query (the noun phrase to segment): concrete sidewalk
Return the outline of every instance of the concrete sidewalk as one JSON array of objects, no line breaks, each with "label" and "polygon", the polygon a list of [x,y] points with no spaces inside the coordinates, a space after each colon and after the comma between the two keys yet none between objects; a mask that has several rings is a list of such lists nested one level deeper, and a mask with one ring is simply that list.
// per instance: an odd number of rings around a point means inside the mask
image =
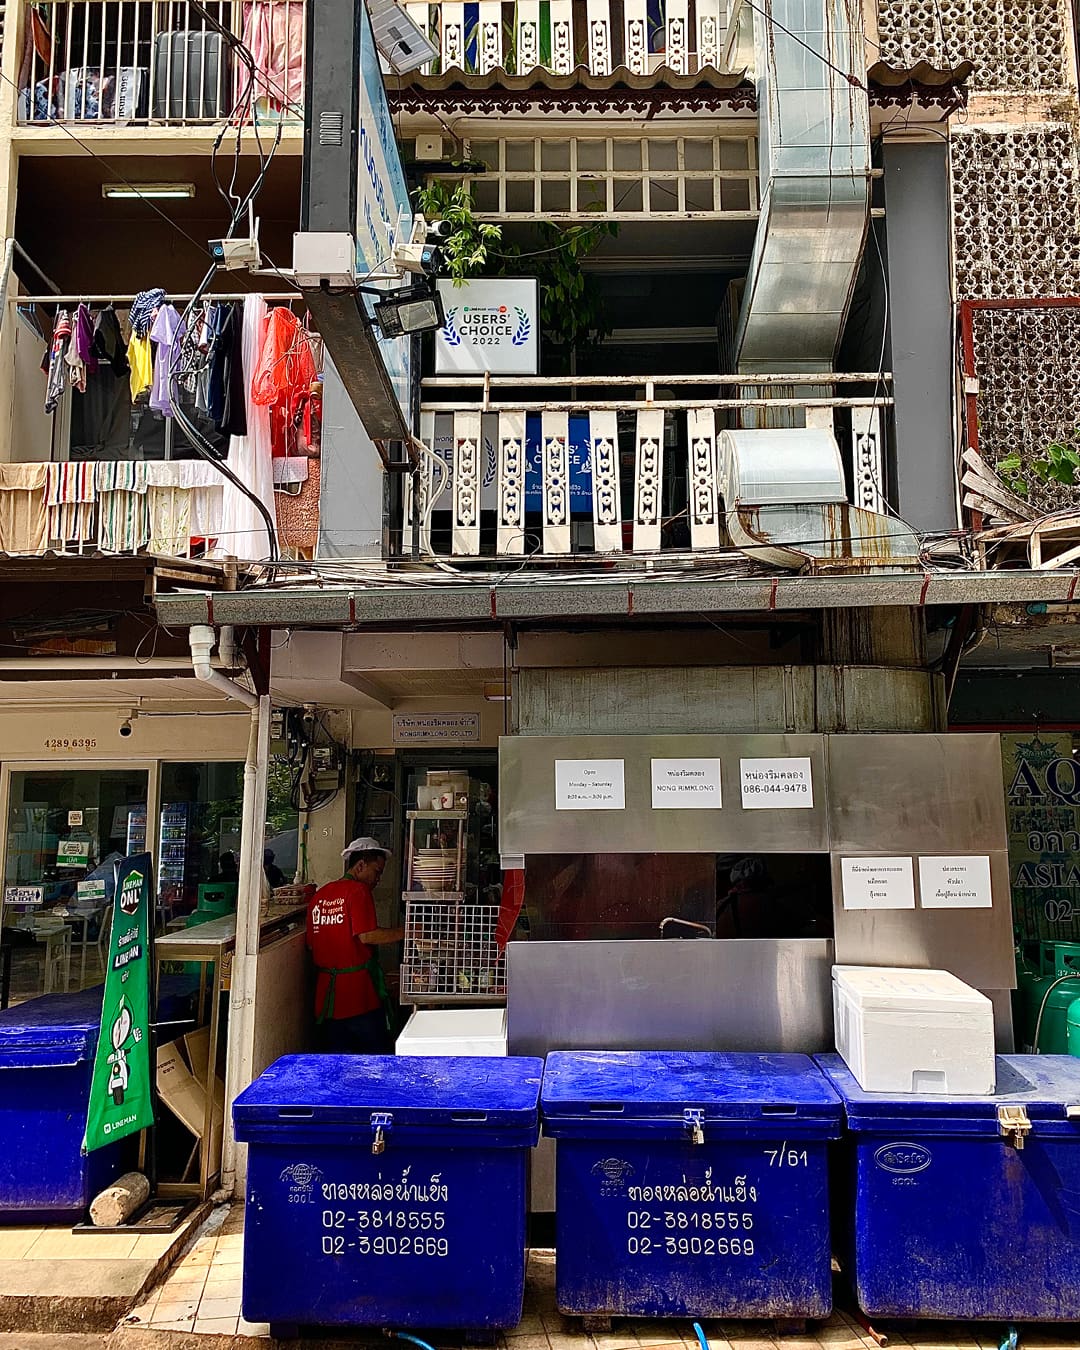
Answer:
[{"label": "concrete sidewalk", "polygon": [[[235,1204],[216,1231],[207,1231],[154,1292],[123,1321],[108,1341],[108,1350],[267,1350],[274,1345],[292,1345],[307,1350],[337,1350],[345,1345],[387,1345],[387,1338],[376,1331],[305,1336],[298,1342],[273,1341],[265,1324],[246,1323],[241,1314],[243,1207]],[[587,1333],[578,1321],[562,1316],[555,1307],[553,1251],[535,1249],[530,1253],[523,1319],[517,1327],[497,1339],[498,1350],[700,1350],[689,1321],[618,1320],[610,1333]],[[826,1323],[812,1324],[804,1335],[778,1336],[770,1322],[705,1322],[710,1350],[878,1350],[877,1342],[858,1324],[853,1307],[840,1306]],[[879,1328],[899,1350],[999,1350],[1006,1330],[1005,1326],[930,1322],[910,1322]],[[1019,1350],[1077,1350],[1080,1346],[1079,1326],[1023,1327]],[[461,1345],[451,1334],[433,1338],[439,1350]]]}]

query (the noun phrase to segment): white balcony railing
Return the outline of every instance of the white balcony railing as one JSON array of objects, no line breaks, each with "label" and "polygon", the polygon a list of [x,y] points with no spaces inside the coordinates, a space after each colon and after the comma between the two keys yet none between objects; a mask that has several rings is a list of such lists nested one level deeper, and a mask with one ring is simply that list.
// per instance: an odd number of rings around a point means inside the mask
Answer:
[{"label": "white balcony railing", "polygon": [[[201,125],[230,120],[302,120],[305,52],[304,0],[206,0],[205,7],[186,0],[47,0],[26,10],[27,44],[20,74],[19,121],[30,126],[54,121],[119,125]],[[254,74],[228,39],[230,34],[244,44],[254,60]]]},{"label": "white balcony railing", "polygon": [[592,75],[605,76],[621,65],[641,75],[665,65],[677,73],[692,74],[704,66],[721,66],[730,0],[623,0],[620,14],[609,0],[513,0],[481,0],[475,5],[449,0],[429,4],[410,0],[404,6],[411,16],[433,39],[439,49],[441,70],[456,68],[482,74],[503,67],[511,74],[526,74],[539,66],[564,75],[583,65]]},{"label": "white balcony railing", "polygon": [[[728,544],[722,493],[721,431],[727,428],[808,426],[832,430],[850,457],[853,505],[878,513],[884,510],[884,418],[891,406],[888,375],[848,373],[829,377],[779,374],[752,377],[731,375],[568,377],[435,377],[424,380],[420,438],[426,448],[414,483],[407,478],[398,537],[403,556],[443,555],[461,560],[524,558],[551,561],[571,555],[651,554],[714,550]],[[454,390],[454,400],[439,401],[438,390]],[[472,390],[476,396],[464,402],[460,393]]]}]

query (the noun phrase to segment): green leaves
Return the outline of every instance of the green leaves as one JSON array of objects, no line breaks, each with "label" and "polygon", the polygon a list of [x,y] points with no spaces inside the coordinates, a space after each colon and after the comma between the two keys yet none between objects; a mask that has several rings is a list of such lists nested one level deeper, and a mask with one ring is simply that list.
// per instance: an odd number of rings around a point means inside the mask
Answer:
[{"label": "green leaves", "polygon": [[[1048,444],[1039,457],[1032,460],[1026,467],[1031,476],[1044,484],[1054,483],[1069,487],[1080,486],[1080,478],[1076,475],[1080,467],[1080,453],[1064,441],[1056,441]],[[995,469],[1008,488],[1018,496],[1026,498],[1030,491],[1031,483],[1025,475],[1025,467],[1022,456],[1018,453],[1007,456],[996,462]],[[1070,438],[1080,438],[1080,429],[1074,429],[1068,433]]]},{"label": "green leaves", "polygon": [[456,287],[482,273],[488,262],[488,247],[499,242],[502,237],[501,226],[476,221],[473,212],[473,199],[468,186],[462,182],[451,184],[441,179],[435,179],[416,190],[417,206],[428,220],[441,219],[453,226],[453,233],[441,244],[448,274]]}]

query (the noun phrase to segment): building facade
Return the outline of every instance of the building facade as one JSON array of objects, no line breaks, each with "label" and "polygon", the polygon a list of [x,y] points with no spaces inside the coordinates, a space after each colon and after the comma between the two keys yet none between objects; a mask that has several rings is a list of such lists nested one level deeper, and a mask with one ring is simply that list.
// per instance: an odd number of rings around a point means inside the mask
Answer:
[{"label": "building facade", "polygon": [[[32,915],[69,877],[43,861],[73,824],[56,813],[98,813],[87,862],[127,846],[134,811],[165,887],[171,828],[200,836],[161,913],[237,858],[239,908],[230,1091],[260,1068],[253,1027],[282,999],[303,997],[300,961],[260,971],[256,926],[264,845],[276,841],[288,880],[327,881],[351,837],[373,833],[396,850],[379,901],[390,917],[411,885],[410,817],[439,774],[465,777],[471,851],[461,888],[492,912],[477,976],[496,969],[495,924],[521,879],[532,936],[578,932],[591,918],[550,862],[529,863],[498,840],[500,736],[832,736],[1073,725],[1073,681],[1061,667],[1075,613],[1074,490],[1036,467],[1075,439],[1076,55],[1072,12],[1046,0],[987,10],[833,0],[727,7],[722,0],[406,4],[438,53],[422,69],[384,75],[389,121],[410,187],[425,190],[429,216],[465,185],[464,230],[490,224],[482,306],[516,314],[509,345],[536,342],[536,368],[455,370],[430,333],[411,342],[410,438],[387,444],[363,415],[337,333],[308,334],[291,267],[292,237],[305,221],[305,127],[330,128],[331,105],[304,108],[320,25],[299,0],[256,0],[246,6],[56,0],[7,13],[0,73],[0,188],[7,244],[0,346],[0,524],[7,656],[0,657],[6,926],[37,939]],[[654,877],[652,898],[690,897],[712,924],[719,895],[678,857]],[[590,863],[611,933],[652,931],[656,908],[618,909],[619,874]],[[207,274],[212,240],[249,235],[247,199],[259,222],[260,264]],[[212,343],[150,331],[168,306],[196,332],[206,297],[221,306]],[[59,977],[35,940],[25,993]],[[996,965],[982,980],[1006,1017],[1008,980]],[[467,290],[443,283],[444,307],[460,329]],[[271,703],[292,713],[269,756]],[[225,389],[239,366],[231,413],[199,381]],[[79,317],[89,327],[96,372],[77,348]],[[827,868],[812,884],[823,915],[833,886]],[[129,369],[145,359],[151,341],[149,389]],[[192,660],[208,628],[215,657]]]}]

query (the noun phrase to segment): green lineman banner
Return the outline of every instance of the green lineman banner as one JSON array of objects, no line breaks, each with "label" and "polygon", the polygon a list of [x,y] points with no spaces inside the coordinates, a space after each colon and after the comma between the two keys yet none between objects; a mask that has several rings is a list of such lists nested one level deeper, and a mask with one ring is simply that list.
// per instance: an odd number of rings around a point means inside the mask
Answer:
[{"label": "green lineman banner", "polygon": [[150,1008],[149,922],[152,860],[148,852],[127,857],[118,865],[109,954],[83,1149],[85,1153],[153,1125]]}]

